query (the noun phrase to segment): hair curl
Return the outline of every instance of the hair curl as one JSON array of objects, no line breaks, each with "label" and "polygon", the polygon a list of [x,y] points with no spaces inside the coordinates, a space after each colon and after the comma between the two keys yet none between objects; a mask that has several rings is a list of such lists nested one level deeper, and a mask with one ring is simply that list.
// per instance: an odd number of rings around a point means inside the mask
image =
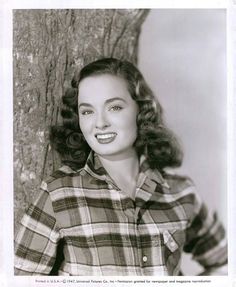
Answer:
[{"label": "hair curl", "polygon": [[159,103],[155,98],[152,91],[148,86],[139,70],[131,62],[110,58],[103,58],[86,65],[79,73],[75,75],[71,82],[71,88],[68,89],[62,99],[63,105],[61,113],[63,120],[63,126],[55,126],[51,128],[51,142],[53,147],[58,151],[62,158],[62,162],[74,168],[81,168],[84,164],[91,149],[88,145],[83,136],[79,126],[78,107],[78,88],[81,81],[85,78],[91,76],[107,74],[117,76],[122,78],[126,81],[129,92],[132,98],[137,102],[139,109],[139,113],[137,117],[137,138],[134,145],[139,156],[143,154],[147,157],[149,164],[152,169],[156,168],[161,171],[166,167],[176,167],[181,165],[183,154],[179,144],[176,138],[170,130],[164,125],[162,117],[162,109]]}]

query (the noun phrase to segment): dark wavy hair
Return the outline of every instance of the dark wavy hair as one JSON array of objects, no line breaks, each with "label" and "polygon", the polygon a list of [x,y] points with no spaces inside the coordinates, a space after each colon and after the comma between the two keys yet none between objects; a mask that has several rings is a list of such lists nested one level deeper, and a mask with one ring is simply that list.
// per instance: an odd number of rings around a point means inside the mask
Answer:
[{"label": "dark wavy hair", "polygon": [[156,168],[162,171],[166,167],[176,167],[181,165],[183,154],[179,144],[176,138],[170,130],[164,125],[162,117],[162,109],[159,103],[155,98],[152,91],[148,86],[139,70],[131,63],[127,61],[120,60],[113,58],[104,58],[93,62],[83,67],[81,71],[75,75],[71,82],[71,86],[62,98],[63,106],[61,112],[63,119],[63,126],[55,126],[51,128],[51,135],[50,137],[52,146],[58,151],[61,156],[63,163],[68,165],[73,168],[77,169],[83,167],[91,149],[88,145],[83,136],[79,126],[78,107],[78,88],[80,83],[83,79],[91,76],[107,74],[120,77],[126,81],[128,90],[133,100],[137,102],[139,108],[139,112],[137,118],[137,138],[134,144],[138,156],[145,155],[151,168]]}]

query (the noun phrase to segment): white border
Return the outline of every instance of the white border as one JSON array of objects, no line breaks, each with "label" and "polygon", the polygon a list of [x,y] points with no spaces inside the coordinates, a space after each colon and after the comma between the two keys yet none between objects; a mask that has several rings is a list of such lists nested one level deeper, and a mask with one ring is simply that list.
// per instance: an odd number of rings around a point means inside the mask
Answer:
[{"label": "white border", "polygon": [[228,8],[228,0],[111,0],[85,0],[87,1],[79,0],[59,0],[55,1],[43,0],[39,0],[35,1],[31,0],[8,0],[10,1],[5,0],[4,4],[5,8],[24,9],[28,9],[33,8],[37,9],[41,8],[48,9],[56,9],[89,8],[93,9],[100,8],[149,8]]},{"label": "white border", "polygon": [[1,276],[9,278],[12,274],[12,270],[10,265],[13,261],[13,205],[14,207],[13,198],[13,152],[12,148],[13,138],[13,95],[12,84],[13,82],[12,75],[12,23],[11,10],[4,9],[0,11],[0,25],[1,29],[0,40],[1,55],[0,85],[1,89],[0,116],[0,160],[0,188],[1,192],[0,203],[0,216],[2,223],[0,233],[1,231],[0,249],[2,253],[0,256],[1,260],[0,267],[0,272]]},{"label": "white border", "polygon": [[[227,179],[228,187],[228,214],[229,246],[228,250],[229,256],[229,273],[231,277],[236,278],[236,259],[234,255],[236,254],[236,247],[234,238],[236,233],[236,212],[235,208],[236,204],[235,188],[236,184],[236,166],[235,162],[236,156],[235,148],[236,138],[236,127],[235,123],[236,117],[235,118],[236,108],[235,87],[236,65],[235,49],[236,39],[236,19],[235,21],[236,13],[236,1],[233,6],[233,4],[228,8],[227,19],[227,83],[228,105],[227,103],[228,119],[227,133],[228,135],[227,139],[228,153],[227,163],[228,171],[228,181]],[[236,279],[235,281],[234,286],[236,286]]]},{"label": "white border", "polygon": [[[0,108],[0,174],[1,178],[0,183],[0,202],[1,206],[0,211],[0,220],[4,222],[1,229],[0,252],[0,286],[89,286],[167,286],[171,286],[236,286],[236,257],[236,246],[233,239],[236,233],[235,224],[236,215],[235,208],[235,179],[236,169],[235,160],[236,158],[234,145],[236,141],[235,123],[236,102],[234,96],[235,87],[233,83],[233,73],[235,76],[235,68],[232,63],[236,60],[233,56],[233,37],[231,29],[233,20],[231,15],[236,14],[231,12],[233,8],[235,9],[236,1],[229,2],[225,0],[189,0],[185,1],[169,0],[105,0],[101,1],[95,0],[80,1],[76,0],[56,0],[58,1],[40,0],[36,1],[30,0],[20,0],[10,1],[4,0],[0,10],[0,59],[1,63],[0,70],[0,85],[1,89]],[[74,282],[56,282],[58,278],[52,277],[45,277],[55,281],[55,282],[37,283],[37,277],[14,277],[12,268],[13,256],[12,240],[13,236],[13,224],[8,223],[13,221],[13,162],[12,143],[13,139],[12,135],[13,131],[12,96],[12,9],[54,9],[89,8],[93,9],[114,8],[170,8],[174,9],[185,8],[199,8],[203,9],[210,8],[227,8],[228,12],[227,34],[228,94],[228,185],[229,251],[229,277],[206,277],[212,283],[201,283],[163,284],[154,284],[150,283],[140,284],[111,284],[107,283],[99,284],[82,284]],[[188,277],[184,276],[183,280],[191,280],[195,277]],[[204,280],[205,277],[198,277],[199,280]],[[73,279],[81,280],[81,278],[73,277]]]}]

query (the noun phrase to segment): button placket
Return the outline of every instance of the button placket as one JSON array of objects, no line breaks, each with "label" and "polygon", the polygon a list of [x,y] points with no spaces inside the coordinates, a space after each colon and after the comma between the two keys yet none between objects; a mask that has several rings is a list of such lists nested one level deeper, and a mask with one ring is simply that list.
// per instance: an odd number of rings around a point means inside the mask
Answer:
[{"label": "button placket", "polygon": [[131,200],[133,199],[128,198],[126,204],[124,206],[124,212],[128,218],[130,218],[132,222],[134,221],[135,211],[135,203]]}]

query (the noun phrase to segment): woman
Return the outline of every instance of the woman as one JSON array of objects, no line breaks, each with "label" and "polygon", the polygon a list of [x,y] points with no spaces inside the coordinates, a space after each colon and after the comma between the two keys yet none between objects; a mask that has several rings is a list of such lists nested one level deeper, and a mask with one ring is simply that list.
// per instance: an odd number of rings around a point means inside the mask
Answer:
[{"label": "woman", "polygon": [[55,262],[58,244],[63,240],[63,249],[64,259],[60,267],[59,275],[180,275],[181,252],[191,252],[196,260],[205,268],[206,274],[210,274],[226,263],[227,259],[225,233],[216,216],[209,213],[196,192],[193,183],[189,178],[167,174],[164,168],[181,166],[182,152],[174,136],[164,125],[162,119],[162,110],[137,68],[129,62],[106,58],[91,63],[83,68],[72,81],[72,85],[63,98],[64,107],[62,111],[64,122],[63,127],[53,127],[51,135],[53,147],[61,154],[64,165],[43,183],[35,201],[29,208],[22,220],[21,227],[16,238],[16,254],[15,273],[21,275],[31,275],[50,274]]}]

